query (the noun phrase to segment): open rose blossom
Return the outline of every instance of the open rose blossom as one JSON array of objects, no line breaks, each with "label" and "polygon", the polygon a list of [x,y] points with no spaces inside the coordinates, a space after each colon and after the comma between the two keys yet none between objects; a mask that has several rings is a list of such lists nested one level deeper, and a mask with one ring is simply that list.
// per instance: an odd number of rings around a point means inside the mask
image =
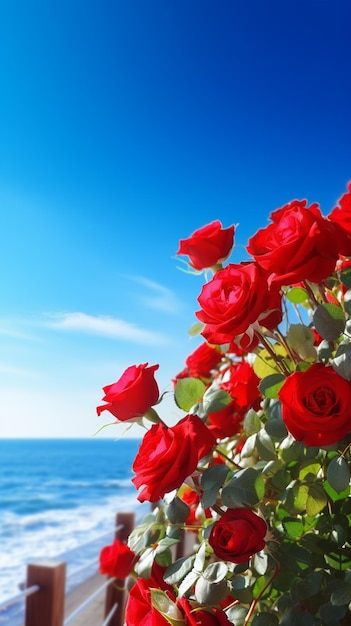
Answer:
[{"label": "open rose blossom", "polygon": [[159,389],[156,381],[154,377],[154,372],[159,368],[159,364],[148,367],[147,363],[138,366],[134,365],[127,368],[118,381],[103,388],[105,395],[102,399],[108,404],[96,407],[98,416],[106,409],[115,416],[119,422],[138,420],[159,400]]},{"label": "open rose blossom", "polygon": [[153,425],[144,436],[133,464],[133,470],[136,475],[132,480],[137,489],[144,487],[138,497],[139,501],[157,502],[166,494],[179,487],[195,470],[199,460],[211,452],[215,444],[215,439],[199,417],[192,415],[187,415],[174,426],[168,427],[162,423]]},{"label": "open rose blossom", "polygon": [[258,322],[268,329],[274,329],[282,320],[281,297],[277,289],[269,290],[267,284],[267,274],[256,263],[229,264],[226,268],[217,271],[211,281],[204,284],[198,299],[202,310],[196,312],[197,318],[206,325],[201,333],[209,343],[221,345],[229,343],[240,336],[247,334],[242,339],[246,345],[250,345],[254,340],[254,331],[252,327]]},{"label": "open rose blossom", "polygon": [[180,240],[177,255],[185,255],[189,257],[190,265],[195,269],[200,271],[204,269],[212,267],[224,261],[229,255],[232,249],[234,241],[234,233],[235,229],[234,225],[224,229],[220,221],[216,220],[195,231],[188,239]]},{"label": "open rose blossom", "polygon": [[267,530],[267,526],[265,521],[250,509],[244,508],[237,508],[235,509],[228,509],[212,527],[209,538],[209,542],[215,554],[219,559],[236,563],[243,563],[249,560],[250,557],[261,550],[265,547],[265,537]]},{"label": "open rose blossom", "polygon": [[254,258],[259,265],[269,273],[269,282],[281,285],[291,285],[303,280],[315,282],[320,282],[333,272],[338,256],[344,249],[346,237],[339,227],[323,217],[317,204],[306,207],[306,201],[294,201],[271,213],[270,218],[273,223],[260,230],[249,239],[247,250]]},{"label": "open rose blossom", "polygon": [[138,557],[126,544],[119,540],[115,540],[111,545],[106,546],[101,549],[99,560],[100,573],[107,575],[113,578],[124,579],[129,576],[133,569]]},{"label": "open rose blossom", "polygon": [[279,392],[279,398],[282,404],[282,417],[286,426],[295,439],[303,442],[309,447],[322,446],[327,446],[335,443],[351,431],[350,409],[351,405],[351,383],[343,378],[329,366],[319,363],[314,363],[305,371],[295,372],[286,379]]}]

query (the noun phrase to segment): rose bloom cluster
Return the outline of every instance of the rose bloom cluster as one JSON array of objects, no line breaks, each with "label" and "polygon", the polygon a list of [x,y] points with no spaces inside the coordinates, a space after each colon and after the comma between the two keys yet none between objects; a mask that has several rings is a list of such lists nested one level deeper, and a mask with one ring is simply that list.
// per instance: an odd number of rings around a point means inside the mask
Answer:
[{"label": "rose bloom cluster", "polygon": [[[248,261],[237,263],[228,262],[234,243],[235,225],[226,228],[217,220],[196,230],[188,239],[181,239],[177,254],[186,257],[191,271],[204,272],[207,278],[198,297],[197,320],[201,340],[171,382],[176,406],[182,413],[177,422],[170,425],[158,415],[158,406],[162,400],[155,376],[160,365],[131,365],[116,382],[104,387],[104,405],[96,407],[99,416],[107,409],[117,422],[136,422],[147,429],[131,468],[139,502],[150,502],[154,517],[133,531],[127,545],[117,542],[104,548],[100,556],[100,572],[121,579],[132,577],[126,609],[126,626],[168,624],[213,626],[238,622],[247,626],[255,616],[257,626],[275,625],[282,616],[285,624],[344,623],[327,621],[337,605],[341,620],[348,617],[351,592],[335,600],[332,568],[343,572],[342,584],[349,588],[351,579],[350,492],[351,403],[351,305],[351,182],[347,190],[327,216],[323,216],[318,205],[297,199],[271,213],[269,225],[257,231],[247,242]],[[191,542],[180,557],[176,547],[185,536]],[[289,577],[295,581],[294,593],[286,582]],[[303,621],[306,612],[312,621]]]}]

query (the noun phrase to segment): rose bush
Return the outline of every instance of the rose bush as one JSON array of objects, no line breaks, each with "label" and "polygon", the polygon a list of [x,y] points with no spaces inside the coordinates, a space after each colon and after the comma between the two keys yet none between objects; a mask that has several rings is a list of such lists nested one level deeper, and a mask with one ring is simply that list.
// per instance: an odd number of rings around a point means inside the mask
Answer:
[{"label": "rose bush", "polygon": [[126,609],[126,626],[144,625],[263,626],[347,626],[351,621],[351,258],[351,184],[327,217],[323,216],[318,205],[296,200],[272,212],[270,224],[251,236],[246,249],[251,258],[235,265],[229,258],[234,239],[234,226],[224,229],[219,221],[208,224],[180,242],[178,254],[188,256],[190,270],[204,271],[205,281],[198,298],[199,308],[190,335],[200,334],[199,343],[169,383],[179,417],[173,425],[159,415],[161,400],[154,374],[158,367],[131,366],[116,384],[104,388],[106,405],[97,409],[99,415],[106,409],[120,421],[136,421],[146,429],[132,467],[139,501],[152,503],[148,515],[139,522],[128,538],[128,547],[136,557],[130,577],[131,588]]}]

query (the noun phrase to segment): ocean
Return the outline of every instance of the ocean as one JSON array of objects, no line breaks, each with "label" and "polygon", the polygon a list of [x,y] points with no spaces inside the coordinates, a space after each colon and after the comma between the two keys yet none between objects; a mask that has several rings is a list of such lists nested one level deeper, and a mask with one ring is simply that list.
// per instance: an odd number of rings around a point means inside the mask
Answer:
[{"label": "ocean", "polygon": [[[67,591],[96,571],[100,548],[113,540],[116,512],[136,511],[136,522],[149,510],[137,502],[137,492],[132,482],[132,464],[140,444],[139,440],[126,438],[118,440],[94,437],[90,439],[0,439],[0,604],[19,593],[20,589],[26,578],[26,564],[48,559],[63,560],[67,563]],[[22,622],[23,606],[16,605],[12,607],[0,608],[0,624],[16,626]]]}]

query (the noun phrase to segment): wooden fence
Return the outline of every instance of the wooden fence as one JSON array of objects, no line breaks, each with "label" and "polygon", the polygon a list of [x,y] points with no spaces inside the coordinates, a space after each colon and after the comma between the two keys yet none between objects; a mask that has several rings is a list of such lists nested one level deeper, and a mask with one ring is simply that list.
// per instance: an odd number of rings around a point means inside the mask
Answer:
[{"label": "wooden fence", "polygon": [[[25,599],[24,616],[24,626],[68,626],[71,622],[73,626],[78,615],[84,612],[84,626],[123,626],[126,599],[125,580],[106,578],[102,585],[87,598],[83,598],[81,604],[69,615],[65,616],[66,586],[66,562],[60,562],[46,561],[27,565],[27,578],[25,587],[22,593],[9,600],[7,606],[11,606],[17,601]],[[117,513],[116,520],[115,538],[125,542],[135,525],[135,513]],[[99,594],[104,594],[101,601],[104,605],[103,623],[92,623],[89,607]],[[96,563],[98,564],[98,554]]]}]

